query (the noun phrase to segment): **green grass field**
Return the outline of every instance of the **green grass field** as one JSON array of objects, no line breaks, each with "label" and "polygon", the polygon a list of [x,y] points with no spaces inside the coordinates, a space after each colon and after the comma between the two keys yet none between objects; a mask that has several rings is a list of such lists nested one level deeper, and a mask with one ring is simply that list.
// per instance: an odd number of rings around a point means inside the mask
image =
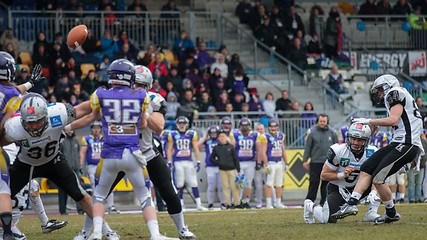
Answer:
[{"label": "green grass field", "polygon": [[[336,224],[316,224],[310,225],[303,223],[303,209],[239,210],[192,212],[185,212],[186,222],[199,239],[240,239],[244,240],[253,239],[344,239],[371,239],[375,240],[384,239],[427,239],[427,204],[408,205],[404,204],[396,207],[401,216],[401,221],[395,223],[376,226],[371,223],[363,223],[362,219],[367,208],[365,206],[359,207],[359,215],[341,220]],[[59,240],[65,240],[72,239],[81,228],[83,223],[83,216],[53,216],[63,220],[68,220],[69,224],[65,228],[52,233],[43,235],[40,228],[39,223],[35,216],[24,216],[18,226],[27,235],[28,239]],[[141,214],[122,214],[118,215],[107,215],[106,219],[110,225],[114,229],[121,235],[121,239],[131,240],[136,239],[149,239],[148,231]],[[161,232],[172,237],[178,237],[174,225],[168,214],[161,212],[158,216]],[[385,210],[380,205],[380,214]]]}]

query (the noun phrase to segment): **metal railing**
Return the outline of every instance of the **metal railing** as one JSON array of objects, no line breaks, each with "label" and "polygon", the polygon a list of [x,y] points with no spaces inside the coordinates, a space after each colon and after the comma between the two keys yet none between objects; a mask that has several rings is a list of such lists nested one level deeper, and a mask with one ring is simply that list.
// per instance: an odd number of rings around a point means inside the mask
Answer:
[{"label": "metal railing", "polygon": [[[75,26],[81,24],[85,24],[92,32],[97,39],[101,38],[103,33],[108,29],[114,34],[118,34],[123,30],[127,31],[127,35],[137,47],[150,44],[171,47],[181,28],[181,24],[180,20],[181,16],[181,12],[144,12],[122,11],[109,12],[99,11],[49,11],[9,10],[9,26],[13,29],[15,37],[22,41],[33,42],[35,41],[39,32],[45,32],[48,41],[52,40],[55,33],[59,32],[66,36],[69,31]],[[173,14],[174,18],[164,18],[161,14]]]}]

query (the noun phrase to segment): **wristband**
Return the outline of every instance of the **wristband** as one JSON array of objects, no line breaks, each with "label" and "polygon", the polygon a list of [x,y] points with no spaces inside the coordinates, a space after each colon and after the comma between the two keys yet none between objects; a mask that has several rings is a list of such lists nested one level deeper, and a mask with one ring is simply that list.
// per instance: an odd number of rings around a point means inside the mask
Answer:
[{"label": "wristband", "polygon": [[341,172],[337,174],[337,179],[340,180],[345,179],[346,178],[346,174],[345,176],[344,172]]},{"label": "wristband", "polygon": [[26,91],[30,90],[33,86],[30,82],[27,82],[22,85],[26,88]]},{"label": "wristband", "polygon": [[71,126],[71,124],[69,124],[65,126],[64,129],[65,132],[69,132],[69,131],[73,130]]}]

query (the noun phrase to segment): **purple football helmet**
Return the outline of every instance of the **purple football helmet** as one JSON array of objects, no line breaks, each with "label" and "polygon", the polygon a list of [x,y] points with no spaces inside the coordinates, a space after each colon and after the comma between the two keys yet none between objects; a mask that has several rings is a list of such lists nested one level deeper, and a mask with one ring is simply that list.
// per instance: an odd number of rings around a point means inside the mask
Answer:
[{"label": "purple football helmet", "polygon": [[251,126],[252,126],[251,120],[246,117],[243,117],[239,122],[239,124],[238,125],[241,131],[249,131],[251,130]]},{"label": "purple football helmet", "polygon": [[268,120],[268,129],[270,133],[275,134],[277,133],[279,125],[279,123],[278,119],[274,118],[272,118]]},{"label": "purple football helmet", "polygon": [[14,58],[8,53],[3,51],[0,51],[0,80],[13,81],[15,78],[16,71],[15,62]]},{"label": "purple football helmet", "polygon": [[129,61],[125,59],[118,59],[114,61],[113,61],[110,66],[108,70],[108,76],[109,78],[108,83],[111,84],[116,84],[128,86],[131,86],[135,79],[135,68],[133,64]]},{"label": "purple football helmet", "polygon": [[220,129],[217,125],[213,125],[209,127],[208,130],[208,134],[211,139],[216,139],[218,136]]}]

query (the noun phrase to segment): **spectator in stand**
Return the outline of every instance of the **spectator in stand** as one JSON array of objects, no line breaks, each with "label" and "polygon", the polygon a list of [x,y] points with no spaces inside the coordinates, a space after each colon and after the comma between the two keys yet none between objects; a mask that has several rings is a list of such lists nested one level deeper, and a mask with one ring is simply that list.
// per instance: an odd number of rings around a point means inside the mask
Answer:
[{"label": "spectator in stand", "polygon": [[294,38],[293,41],[293,46],[290,50],[288,57],[290,61],[294,63],[296,65],[303,70],[305,70],[307,66],[307,54],[306,50],[302,46],[300,38]]},{"label": "spectator in stand", "polygon": [[[315,32],[318,36],[319,34],[319,32],[317,32],[316,27],[316,18],[325,14],[323,9],[318,5],[313,5],[310,10],[309,23],[309,33],[312,37]],[[321,19],[317,19],[317,21],[321,21]]]},{"label": "spectator in stand", "polygon": [[263,19],[263,20],[262,24],[257,27],[256,28],[255,33],[255,37],[263,43],[269,47],[275,47],[275,43],[277,38],[276,32],[277,32],[275,27],[274,24],[270,23],[270,17],[266,14]]},{"label": "spectator in stand", "polygon": [[182,107],[191,108],[193,110],[197,110],[198,108],[197,102],[194,99],[193,91],[189,89],[185,90],[185,91],[181,100],[181,105]]},{"label": "spectator in stand", "polygon": [[274,0],[274,4],[278,6],[281,12],[284,12],[282,13],[286,14],[288,13],[290,8],[295,5],[295,4],[294,0]]},{"label": "spectator in stand", "polygon": [[251,5],[249,0],[240,0],[235,10],[235,15],[239,17],[239,20],[241,24],[250,24],[251,21],[253,16],[252,5]]},{"label": "spectator in stand", "polygon": [[161,74],[161,76],[165,76],[165,78],[168,74],[168,70],[166,65],[164,61],[164,57],[162,53],[158,52],[155,55],[155,61],[154,61],[147,66],[153,74],[155,69],[159,69]]},{"label": "spectator in stand", "polygon": [[63,99],[67,99],[66,93],[70,92],[71,87],[71,83],[70,83],[67,75],[63,75],[58,82],[55,87],[55,95],[58,101],[62,101]]},{"label": "spectator in stand", "polygon": [[199,88],[196,88],[195,97],[197,99],[201,99],[202,93],[207,92],[209,95],[209,90],[206,85],[205,83],[201,83],[199,86]]},{"label": "spectator in stand", "polygon": [[195,91],[194,88],[194,87],[190,79],[187,78],[183,80],[183,87],[184,91],[182,92],[182,96],[184,95],[187,90],[193,91],[192,92],[194,96]]},{"label": "spectator in stand", "polygon": [[80,79],[82,74],[80,67],[77,65],[74,59],[75,58],[69,58],[67,63],[65,67],[65,72],[67,73],[71,73],[69,72],[73,71],[76,79]]},{"label": "spectator in stand", "polygon": [[115,5],[115,1],[107,0],[101,0],[98,5],[98,10],[106,9],[105,8],[106,6],[110,6],[112,9],[113,10],[117,10],[117,9]]},{"label": "spectator in stand", "polygon": [[263,19],[264,21],[265,16],[268,16],[268,13],[264,4],[262,4],[262,3],[257,6],[256,5],[256,10],[254,16],[253,14],[252,19],[250,25],[252,29],[253,30],[255,31],[259,25],[263,24]]},{"label": "spectator in stand", "polygon": [[127,35],[127,32],[125,30],[121,30],[119,34],[119,39],[117,41],[117,45],[120,50],[124,44],[127,43],[129,44],[129,51],[135,56],[137,55],[139,51],[137,47],[131,42]]},{"label": "spectator in stand", "polygon": [[282,93],[282,97],[278,99],[277,98],[276,105],[276,111],[286,111],[290,109],[290,106],[292,102],[289,98],[289,94],[288,90],[283,90]]},{"label": "spectator in stand", "polygon": [[[216,87],[217,81],[219,78],[223,78],[221,76],[221,72],[219,68],[215,68],[213,72],[213,74],[211,74],[209,82],[210,89],[214,89]],[[212,68],[211,69],[212,71]]]},{"label": "spectator in stand", "polygon": [[100,40],[100,45],[99,49],[100,53],[104,56],[108,56],[110,60],[113,59],[115,59],[116,54],[119,52],[119,49],[117,44],[112,35],[110,30],[106,29],[104,32],[104,33]]},{"label": "spectator in stand", "polygon": [[256,111],[260,112],[264,111],[263,108],[263,106],[258,95],[257,94],[253,94],[248,104],[249,104],[249,111]]},{"label": "spectator in stand", "polygon": [[48,45],[41,43],[40,44],[36,46],[36,50],[37,51],[33,52],[32,59],[33,65],[40,64],[42,65],[42,75],[48,77],[50,77],[49,69],[50,63],[48,48],[47,50],[46,47]]},{"label": "spectator in stand", "polygon": [[121,47],[119,51],[116,55],[116,59],[120,59],[123,58],[128,60],[133,63],[137,62],[136,61],[136,55],[133,54],[130,50],[130,45],[128,43],[124,43]]},{"label": "spectator in stand", "polygon": [[42,11],[42,15],[44,15],[46,14],[45,11],[56,11],[59,6],[59,1],[55,0],[39,0],[34,2],[36,2],[36,10],[40,10]]},{"label": "spectator in stand", "polygon": [[203,82],[203,80],[199,72],[199,68],[196,67],[192,69],[188,76],[188,77],[192,83],[193,86],[197,93],[198,89],[199,91],[200,86]]},{"label": "spectator in stand", "polygon": [[250,115],[248,114],[249,110],[249,104],[245,102],[241,104],[241,110],[239,111],[244,112],[246,113],[240,114],[237,116],[239,119],[245,118],[243,117],[250,118],[252,119],[258,117],[255,115]]},{"label": "spectator in stand", "polygon": [[213,107],[213,105],[210,98],[209,93],[205,91],[201,93],[201,97],[198,100],[199,112],[208,112],[209,110],[209,108]]},{"label": "spectator in stand", "polygon": [[64,10],[67,11],[76,11],[78,7],[79,4],[77,0],[69,0],[67,4],[65,5]]},{"label": "spectator in stand", "polygon": [[203,40],[199,43],[199,47],[197,51],[197,57],[196,62],[199,66],[200,71],[203,71],[210,68],[210,65],[215,61],[206,48],[206,44]]},{"label": "spectator in stand", "polygon": [[307,42],[306,44],[304,33],[300,30],[299,30],[295,33],[297,34],[293,37],[296,38],[300,39],[301,47],[302,48],[306,50],[307,48]]},{"label": "spectator in stand", "polygon": [[96,75],[94,70],[90,70],[88,74],[84,80],[82,81],[81,86],[82,90],[88,94],[89,95],[90,95],[100,86],[100,82],[96,79]]},{"label": "spectator in stand", "polygon": [[341,43],[341,49],[342,47],[342,29],[340,17],[337,6],[332,6],[329,13],[329,17],[327,19],[324,40],[325,51],[326,57],[331,58],[337,56],[340,48],[339,46]]},{"label": "spectator in stand", "polygon": [[218,53],[216,57],[218,57],[217,58],[216,62],[211,65],[211,74],[213,74],[216,68],[217,70],[217,67],[220,71],[220,74],[222,78],[227,79],[228,75],[228,67],[226,63],[225,62],[225,58],[223,54],[222,53]]},{"label": "spectator in stand", "polygon": [[[375,0],[366,0],[366,2],[365,3],[361,5],[359,10],[358,15],[378,15],[379,13],[377,7],[375,3]],[[375,21],[378,19],[376,18],[361,18],[362,21]]]},{"label": "spectator in stand", "polygon": [[424,104],[423,106],[423,101],[422,97],[417,97],[415,100],[415,101],[420,112],[423,119],[424,121],[427,114],[427,108]]},{"label": "spectator in stand", "polygon": [[[394,15],[409,15],[412,11],[412,6],[406,1],[408,0],[398,0],[396,4],[393,6],[392,13]],[[403,21],[406,19],[404,18],[399,19]],[[396,20],[395,18],[394,20]]]},{"label": "spectator in stand", "polygon": [[180,95],[176,88],[173,84],[172,82],[168,81],[166,81],[166,87],[163,89],[165,89],[167,93],[172,92],[177,96],[177,98],[178,100]]},{"label": "spectator in stand", "polygon": [[173,50],[176,55],[177,55],[179,60],[182,61],[185,59],[188,54],[189,53],[194,52],[194,48],[195,48],[193,41],[189,38],[187,31],[183,30],[182,30],[179,37],[176,39],[173,45]]},{"label": "spectator in stand", "polygon": [[234,84],[237,79],[235,78],[239,78],[240,81],[242,81],[244,77],[243,66],[240,62],[240,58],[238,54],[234,53],[236,54],[233,54],[230,62],[228,65],[228,77],[226,87],[227,89],[231,89],[234,85]]},{"label": "spectator in stand", "polygon": [[108,4],[102,9],[104,12],[104,22],[107,28],[112,28],[113,24],[115,24],[117,20],[117,16],[116,15],[113,11],[113,5],[109,4]]},{"label": "spectator in stand", "polygon": [[172,120],[176,119],[177,109],[182,105],[176,100],[178,100],[176,94],[173,92],[169,92],[167,96],[167,104],[166,113],[166,117],[168,120]]},{"label": "spectator in stand", "polygon": [[187,78],[190,73],[192,69],[197,68],[199,68],[192,55],[188,55],[185,59],[185,61],[181,61],[179,64],[178,69],[179,67],[179,71],[178,71],[182,78]]},{"label": "spectator in stand", "polygon": [[77,62],[92,63],[95,65],[100,63],[102,59],[103,54],[102,56],[99,52],[98,54],[98,50],[99,44],[98,46],[98,41],[89,28],[87,37],[85,41],[82,45],[83,52],[83,59],[82,60]]},{"label": "spectator in stand", "polygon": [[44,32],[40,32],[37,34],[37,38],[33,45],[33,52],[32,50],[33,54],[37,51],[38,46],[41,44],[45,45],[45,49],[48,49],[50,44],[47,40],[46,37],[45,33]]},{"label": "spectator in stand", "polygon": [[171,39],[173,35],[174,35],[179,32],[180,32],[180,20],[179,22],[180,15],[180,11],[176,6],[176,4],[174,0],[169,0],[168,3],[163,6],[162,5],[160,18],[165,19],[169,19],[167,25],[165,26],[160,26],[159,32],[164,39]]},{"label": "spectator in stand", "polygon": [[297,31],[300,30],[304,33],[305,32],[305,28],[301,18],[298,14],[295,6],[294,5],[290,7],[289,10],[288,14],[285,20],[285,28],[287,32],[294,36],[295,36]]},{"label": "spectator in stand", "polygon": [[54,43],[50,52],[49,61],[50,75],[50,79],[51,85],[54,85],[65,72],[65,64],[69,57],[65,56],[62,55],[62,49],[61,51],[62,45],[58,42],[54,42]]},{"label": "spectator in stand", "polygon": [[165,90],[162,88],[161,87],[158,79],[154,79],[153,82],[152,89],[151,87],[150,92],[152,92],[160,94],[163,98],[167,98],[167,94],[166,90]]},{"label": "spectator in stand", "polygon": [[138,59],[138,64],[141,65],[147,66],[152,62],[154,61],[155,53],[156,53],[156,49],[154,45],[153,44],[149,44],[151,45],[148,45],[146,52],[141,51],[138,55],[138,57],[141,59]]},{"label": "spectator in stand", "polygon": [[317,116],[317,115],[314,111],[313,113],[314,109],[313,104],[310,102],[306,102],[304,106],[304,113],[302,113],[300,117],[304,119],[303,125],[302,127],[306,130],[313,126],[315,123]]},{"label": "spectator in stand", "polygon": [[111,61],[108,55],[105,55],[100,65],[99,66],[99,71],[98,69],[97,74],[99,77],[101,82],[104,83],[108,82],[108,76],[107,71],[111,63]]},{"label": "spectator in stand", "polygon": [[54,36],[54,43],[59,43],[61,45],[61,49],[60,52],[61,56],[65,61],[68,60],[69,57],[71,57],[70,49],[69,49],[65,40],[62,33],[60,32],[56,32]]},{"label": "spectator in stand", "polygon": [[147,12],[148,11],[146,5],[142,3],[142,0],[134,0],[132,4],[128,6],[127,10],[130,11],[135,11],[136,7],[139,7],[139,11]]},{"label": "spectator in stand", "polygon": [[217,102],[215,103],[215,107],[218,112],[222,112],[226,111],[226,104],[229,103],[229,99],[228,94],[225,90],[223,90],[219,93]]},{"label": "spectator in stand", "polygon": [[[25,83],[29,81],[30,78],[29,71],[27,68],[21,68],[19,76],[16,77],[14,81],[14,82],[16,85],[20,85]],[[35,85],[36,86],[39,84]]]},{"label": "spectator in stand", "polygon": [[332,90],[334,91],[338,94],[340,94],[344,92],[343,88],[342,90],[343,76],[339,73],[339,69],[336,65],[331,68],[331,71],[325,79],[325,81]]},{"label": "spectator in stand", "polygon": [[[229,53],[228,49],[225,45],[221,45],[218,52],[222,54],[223,55],[225,60],[225,64],[229,64],[231,60],[231,57]],[[215,54],[214,58],[217,59],[217,57]]]},{"label": "spectator in stand", "polygon": [[271,10],[270,17],[270,22],[274,25],[276,30],[278,31],[277,34],[279,35],[280,32],[285,32],[285,17],[284,13],[280,12],[279,6],[273,5]]},{"label": "spectator in stand", "polygon": [[48,103],[54,103],[58,102],[58,101],[55,95],[54,94],[50,94],[47,98],[48,99]]},{"label": "spectator in stand", "polygon": [[[216,83],[214,88],[212,88],[212,92],[213,102],[215,107],[218,102],[220,93],[224,91],[226,91],[225,86],[224,80],[222,78],[218,78],[215,82]],[[218,108],[216,109],[219,111],[221,111]],[[228,95],[227,96],[228,98]]]},{"label": "spectator in stand", "polygon": [[320,44],[318,36],[317,34],[313,34],[311,40],[310,40],[307,48],[307,52],[308,56],[316,58],[320,58],[323,51],[321,43]]},{"label": "spectator in stand", "polygon": [[241,111],[241,106],[245,101],[244,96],[240,93],[234,93],[232,96],[232,100],[231,102],[233,106],[234,111]]},{"label": "spectator in stand", "polygon": [[273,94],[270,92],[269,91],[266,95],[264,100],[262,104],[263,106],[264,111],[265,111],[267,116],[271,118],[275,117],[274,116],[275,111],[276,107],[276,103],[275,103]]},{"label": "spectator in stand", "polygon": [[[225,110],[225,112],[230,113],[234,113],[232,112],[237,111],[239,110],[235,110],[232,103],[226,103]],[[229,115],[230,117],[232,116],[230,115]]]},{"label": "spectator in stand", "polygon": [[[178,68],[174,66],[172,66],[167,77],[165,79],[167,80],[164,82],[170,82],[172,83],[174,87],[177,92],[181,92],[182,90],[182,78],[179,74],[178,76]],[[165,85],[164,87],[166,87]]]},{"label": "spectator in stand", "polygon": [[380,0],[377,4],[377,9],[378,15],[391,15],[392,9],[391,4],[390,6],[389,0]]},{"label": "spectator in stand", "polygon": [[9,42],[4,46],[3,51],[7,52],[9,54],[16,60],[18,55],[15,54],[17,54],[15,48],[14,50],[14,45],[10,42]]},{"label": "spectator in stand", "polygon": [[412,47],[417,50],[426,48],[427,28],[427,24],[426,19],[422,16],[421,15],[421,6],[417,6],[414,10],[408,17],[408,22],[411,29],[410,30],[410,36]]},{"label": "spectator in stand", "polygon": [[11,54],[16,60],[19,53],[19,42],[17,38],[13,36],[13,31],[12,29],[8,27],[3,32],[0,38],[0,45],[2,49],[6,49],[6,47],[8,44],[9,43],[12,45],[13,49],[13,55]]}]

